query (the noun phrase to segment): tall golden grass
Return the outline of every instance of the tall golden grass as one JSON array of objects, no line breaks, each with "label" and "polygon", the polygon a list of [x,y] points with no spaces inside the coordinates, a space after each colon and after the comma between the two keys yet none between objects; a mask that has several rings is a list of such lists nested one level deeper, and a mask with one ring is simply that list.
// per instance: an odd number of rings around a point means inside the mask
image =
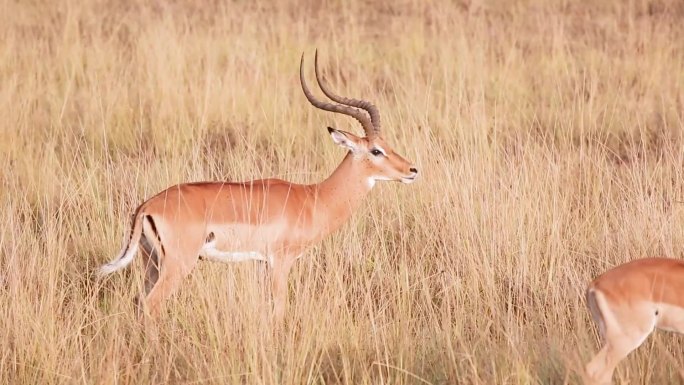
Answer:
[{"label": "tall golden grass", "polygon": [[[621,262],[652,255],[683,257],[684,238],[684,7],[680,1],[610,0],[594,2],[539,0],[451,2],[447,0],[230,2],[59,1],[55,2],[0,2],[0,117],[0,382],[10,384],[232,384],[578,384],[583,365],[597,349],[597,335],[585,308],[583,292],[590,278]],[[267,305],[267,268],[256,262],[227,265],[201,263],[166,307],[158,339],[150,338],[135,320],[133,298],[141,291],[141,262],[101,283],[90,281],[92,270],[115,256],[127,231],[131,211],[146,198],[173,183],[202,180],[243,180],[274,176],[302,183],[321,181],[344,155],[331,143],[325,125],[358,131],[355,121],[313,109],[302,95],[297,75],[300,53],[312,54],[317,46],[331,84],[341,93],[372,100],[382,111],[386,139],[421,168],[421,179],[413,185],[379,184],[361,209],[345,227],[299,260],[290,279],[290,304],[282,334],[273,334],[262,314]],[[662,384],[684,382],[684,339],[659,332],[619,367],[616,382]]]}]

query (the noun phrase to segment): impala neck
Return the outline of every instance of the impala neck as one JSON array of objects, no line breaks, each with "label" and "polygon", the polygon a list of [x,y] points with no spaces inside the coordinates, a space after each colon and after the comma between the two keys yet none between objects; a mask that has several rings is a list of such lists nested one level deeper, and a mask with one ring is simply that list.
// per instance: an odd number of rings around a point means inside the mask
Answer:
[{"label": "impala neck", "polygon": [[331,175],[324,181],[316,185],[317,197],[317,204],[319,208],[328,212],[328,218],[331,223],[330,232],[350,217],[373,187],[374,182],[367,173],[358,163],[354,162],[353,156],[350,151]]}]

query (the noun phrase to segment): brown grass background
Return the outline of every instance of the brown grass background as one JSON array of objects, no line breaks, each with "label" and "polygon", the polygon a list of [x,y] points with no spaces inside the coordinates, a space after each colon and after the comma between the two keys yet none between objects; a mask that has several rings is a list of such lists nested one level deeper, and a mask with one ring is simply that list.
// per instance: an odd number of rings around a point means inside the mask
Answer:
[{"label": "brown grass background", "polygon": [[[583,291],[590,278],[619,263],[649,255],[682,257],[684,244],[684,4],[678,1],[645,0],[385,1],[149,1],[0,1],[0,382],[10,384],[567,384],[579,383],[582,366],[597,349],[596,333],[585,308]],[[135,321],[132,299],[141,290],[140,262],[101,283],[90,282],[89,273],[117,253],[134,207],[169,184],[209,179],[242,180],[274,176],[305,183],[322,180],[344,156],[327,136],[326,125],[359,132],[354,120],[315,110],[303,97],[298,79],[299,56],[307,51],[309,81],[313,81],[312,54],[317,46],[330,83],[342,94],[370,99],[382,110],[386,139],[421,168],[421,179],[411,186],[380,183],[351,222],[296,263],[290,282],[290,305],[284,330],[275,336],[261,315],[268,292],[264,266],[256,262],[227,265],[202,263],[167,305],[158,340],[149,338]],[[615,382],[652,384],[683,383],[684,339],[673,334],[657,333],[619,367]]]}]

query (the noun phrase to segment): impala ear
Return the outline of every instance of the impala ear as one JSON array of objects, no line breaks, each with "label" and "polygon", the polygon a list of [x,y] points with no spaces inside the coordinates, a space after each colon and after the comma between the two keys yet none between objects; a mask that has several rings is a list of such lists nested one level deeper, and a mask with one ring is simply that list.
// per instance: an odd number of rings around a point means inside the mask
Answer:
[{"label": "impala ear", "polygon": [[353,152],[356,152],[358,149],[358,141],[361,139],[350,133],[332,128],[333,127],[328,127],[328,130],[335,144],[348,149]]}]

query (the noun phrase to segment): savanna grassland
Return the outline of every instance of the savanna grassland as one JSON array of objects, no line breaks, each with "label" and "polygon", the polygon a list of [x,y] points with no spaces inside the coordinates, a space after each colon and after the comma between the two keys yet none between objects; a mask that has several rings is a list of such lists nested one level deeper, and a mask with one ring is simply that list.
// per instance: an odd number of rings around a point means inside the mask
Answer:
[{"label": "savanna grassland", "polygon": [[[585,308],[584,289],[591,278],[614,265],[642,256],[684,257],[684,4],[676,1],[387,1],[244,1],[228,2],[100,1],[1,1],[0,10],[0,383],[13,384],[551,384],[580,383],[582,367],[597,349],[597,334]],[[165,187],[183,181],[218,180],[238,181],[274,176],[306,184],[324,179],[345,154],[331,142],[326,125],[360,133],[354,119],[316,110],[304,98],[297,78],[300,54],[307,52],[309,84],[313,84],[313,49],[317,48],[330,83],[341,94],[370,99],[381,109],[385,138],[422,170],[415,184],[379,183],[350,222],[298,261],[290,278],[289,308],[283,330],[274,334],[264,313],[268,306],[268,275],[263,263],[222,264],[202,262],[166,306],[157,337],[151,339],[135,318],[133,301],[142,286],[141,261],[99,283],[91,280],[92,270],[117,255],[136,205]],[[684,337],[658,332],[618,367],[616,383],[684,383]]]}]

